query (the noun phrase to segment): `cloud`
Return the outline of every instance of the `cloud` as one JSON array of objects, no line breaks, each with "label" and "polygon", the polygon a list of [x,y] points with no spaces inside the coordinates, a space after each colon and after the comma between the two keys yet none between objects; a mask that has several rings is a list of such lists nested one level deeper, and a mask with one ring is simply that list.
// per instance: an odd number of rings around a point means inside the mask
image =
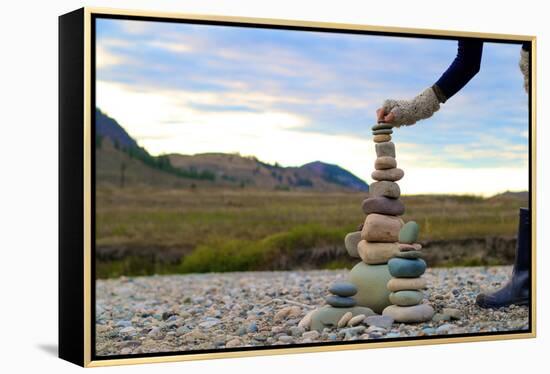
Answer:
[{"label": "cloud", "polygon": [[105,46],[99,45],[96,48],[96,68],[100,69],[111,66],[124,64],[127,60],[125,58],[119,55],[110,52]]}]

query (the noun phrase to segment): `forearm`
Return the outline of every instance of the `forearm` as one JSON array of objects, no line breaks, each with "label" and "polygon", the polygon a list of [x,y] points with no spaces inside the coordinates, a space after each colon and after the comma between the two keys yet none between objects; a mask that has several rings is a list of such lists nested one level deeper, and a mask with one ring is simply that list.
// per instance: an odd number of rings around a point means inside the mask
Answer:
[{"label": "forearm", "polygon": [[420,94],[409,100],[397,100],[389,99],[385,101],[381,110],[383,121],[388,121],[397,127],[405,125],[411,125],[420,120],[427,119],[440,109],[440,104],[445,102],[463,87],[476,75],[480,68],[483,43],[481,41],[473,39],[461,39],[458,43],[458,50],[457,55],[453,62],[434,85],[426,89]]},{"label": "forearm", "polygon": [[452,63],[439,79],[432,87],[440,102],[444,103],[461,89],[479,72],[482,56],[483,42],[476,39],[462,39],[458,41],[458,48],[457,55]]}]

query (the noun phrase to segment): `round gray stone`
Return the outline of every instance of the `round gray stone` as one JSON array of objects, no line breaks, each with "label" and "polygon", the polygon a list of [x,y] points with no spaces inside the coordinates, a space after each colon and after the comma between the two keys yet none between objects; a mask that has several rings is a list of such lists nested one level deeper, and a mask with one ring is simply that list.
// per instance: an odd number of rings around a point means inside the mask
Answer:
[{"label": "round gray stone", "polygon": [[392,277],[389,272],[387,264],[377,265],[369,265],[363,262],[360,262],[352,268],[349,274],[349,278],[352,283],[356,285],[358,291],[354,298],[359,306],[368,307],[377,313],[381,313],[385,307],[391,304],[389,300],[389,292],[386,286],[389,281]]}]

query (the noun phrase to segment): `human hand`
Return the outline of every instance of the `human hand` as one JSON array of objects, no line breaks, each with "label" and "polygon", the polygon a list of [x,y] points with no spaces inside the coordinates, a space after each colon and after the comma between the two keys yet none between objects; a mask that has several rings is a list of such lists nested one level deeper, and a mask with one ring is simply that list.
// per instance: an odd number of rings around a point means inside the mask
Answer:
[{"label": "human hand", "polygon": [[377,121],[393,124],[396,127],[415,124],[419,120],[425,119],[430,117],[440,108],[439,101],[432,87],[428,88],[411,100],[397,100],[389,99],[385,101],[382,107],[377,110]]},{"label": "human hand", "polygon": [[377,114],[377,122],[380,123],[387,123],[392,124],[395,118],[395,114],[392,112],[387,113],[383,107],[379,108],[376,112]]}]

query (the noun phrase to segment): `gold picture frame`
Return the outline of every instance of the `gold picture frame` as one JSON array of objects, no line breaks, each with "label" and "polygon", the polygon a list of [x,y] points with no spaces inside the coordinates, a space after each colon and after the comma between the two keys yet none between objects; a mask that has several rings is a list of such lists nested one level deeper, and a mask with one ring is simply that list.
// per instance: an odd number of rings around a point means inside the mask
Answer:
[{"label": "gold picture frame", "polygon": [[[86,7],[60,17],[60,234],[60,279],[59,356],[78,365],[89,367],[241,357],[389,347],[530,338],[536,337],[536,140],[536,37],[531,36],[363,25],[294,20],[160,12]],[[93,293],[92,284],[94,258],[92,252],[93,227],[91,194],[92,182],[92,101],[93,21],[96,16],[112,16],[130,19],[158,20],[167,19],[174,21],[196,20],[218,22],[229,24],[252,24],[258,27],[273,26],[292,28],[309,28],[317,30],[344,30],[398,35],[421,35],[431,37],[472,37],[493,40],[526,41],[531,43],[530,134],[530,175],[532,219],[531,236],[533,241],[531,271],[531,331],[523,333],[509,333],[438,338],[434,340],[426,338],[394,341],[380,341],[351,344],[309,346],[286,348],[282,347],[252,350],[224,351],[208,353],[162,354],[156,356],[128,358],[98,359],[92,356]]]}]

